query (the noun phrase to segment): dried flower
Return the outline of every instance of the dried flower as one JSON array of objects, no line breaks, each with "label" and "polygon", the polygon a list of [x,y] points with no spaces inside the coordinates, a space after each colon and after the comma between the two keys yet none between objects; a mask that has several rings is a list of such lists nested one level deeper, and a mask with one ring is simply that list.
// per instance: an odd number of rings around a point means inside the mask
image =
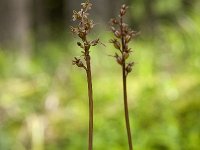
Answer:
[{"label": "dried flower", "polygon": [[80,11],[75,11],[74,9],[73,13],[73,17],[72,15],[73,21],[77,21],[79,22],[77,27],[71,27],[71,31],[75,34],[79,36],[82,40],[82,41],[86,41],[86,36],[94,26],[94,24],[93,20],[89,19],[88,17],[89,15],[88,10],[90,10],[92,5],[89,1],[90,0],[86,1],[87,2],[81,4],[82,8]]},{"label": "dried flower", "polygon": [[[136,32],[130,29],[127,24],[123,22],[123,18],[127,11],[127,7],[128,8],[125,4],[121,6],[119,17],[119,20],[115,19],[111,19],[111,31],[113,32],[116,39],[111,39],[109,43],[113,43],[114,47],[118,50],[120,50],[120,54],[119,56],[116,52],[115,55],[112,57],[115,57],[118,64],[122,67],[123,85],[124,103],[125,116],[127,133],[128,136],[129,150],[133,150],[131,133],[129,120],[129,116],[127,98],[127,91],[126,82],[128,74],[131,72],[134,64],[134,62],[130,63],[128,63],[126,62],[129,57],[131,52],[132,52],[128,45],[132,38],[132,37],[136,36]],[[118,39],[120,39],[120,42],[117,40]]]},{"label": "dried flower", "polygon": [[98,39],[93,40],[89,41],[87,37],[91,30],[94,26],[94,24],[93,20],[89,19],[89,15],[88,10],[90,10],[92,5],[89,1],[90,0],[86,0],[86,2],[85,3],[81,3],[81,7],[82,7],[80,11],[73,11],[73,14],[72,19],[77,22],[77,26],[73,27],[71,27],[71,31],[81,39],[82,43],[81,42],[77,42],[77,45],[82,49],[81,54],[82,52],[83,61],[80,59],[75,57],[73,61],[72,60],[73,65],[77,65],[77,66],[85,69],[87,76],[88,89],[89,107],[89,120],[88,145],[88,150],[92,150],[93,146],[93,101],[92,82],[91,65],[90,61],[91,59],[90,54],[90,50],[91,46],[95,46],[100,43],[100,40]]},{"label": "dried flower", "polygon": [[121,38],[121,34],[120,31],[116,30],[114,33],[117,38]]},{"label": "dried flower", "polygon": [[124,53],[123,51],[123,59],[125,59],[125,60],[129,57],[129,53],[125,51]]},{"label": "dried flower", "polygon": [[112,39],[108,42],[113,43],[114,47],[119,50],[121,50],[121,46],[120,42],[116,39]]},{"label": "dried flower", "polygon": [[115,25],[119,24],[119,21],[117,19],[113,18],[110,20],[111,25]]},{"label": "dried flower", "polygon": [[114,58],[115,57],[118,64],[122,65],[122,57],[120,57],[116,52],[115,54]]},{"label": "dried flower", "polygon": [[81,67],[85,68],[85,67],[82,61],[80,60],[82,59],[79,59],[75,57],[74,56],[74,60],[72,62],[73,65],[78,65],[76,66]]},{"label": "dried flower", "polygon": [[78,34],[79,32],[78,28],[74,27],[71,26],[70,28],[72,33],[73,32],[74,34]]},{"label": "dried flower", "polygon": [[134,64],[134,62],[130,62],[132,63],[128,63],[126,67],[126,74],[130,73],[132,70],[132,68]]},{"label": "dried flower", "polygon": [[73,17],[72,15],[73,21],[80,20],[81,19],[81,15],[80,12],[76,12],[74,9],[73,13]]},{"label": "dried flower", "polygon": [[90,44],[92,46],[97,46],[95,45],[99,44],[100,40],[99,37],[98,39],[91,41]]},{"label": "dried flower", "polygon": [[84,45],[80,42],[77,42],[77,45],[83,49],[84,49]]},{"label": "dried flower", "polygon": [[81,5],[86,11],[91,9],[92,5],[89,1],[90,0],[88,0],[84,3],[81,3]]},{"label": "dried flower", "polygon": [[[121,52],[121,56],[115,55],[114,57],[120,60],[120,64],[123,64],[124,64],[126,69],[126,66],[128,70],[127,73],[131,72],[130,70],[132,69],[130,64],[126,64],[126,59],[128,59],[130,55],[131,51],[131,48],[129,48],[128,44],[131,40],[131,39],[137,35],[137,32],[130,29],[128,25],[129,24],[124,23],[123,21],[123,17],[126,13],[128,7],[124,4],[121,7],[120,11],[119,20],[113,18],[110,20],[111,24],[111,29],[117,39],[112,39],[111,38],[110,43],[113,43],[114,47]],[[118,39],[120,39],[121,43],[117,40]],[[121,62],[122,60],[122,63]]]},{"label": "dried flower", "polygon": [[130,35],[126,35],[125,38],[125,42],[128,43],[130,42],[131,38],[131,36]]},{"label": "dried flower", "polygon": [[120,10],[120,15],[123,16],[125,15],[128,8],[125,4],[123,4]]}]

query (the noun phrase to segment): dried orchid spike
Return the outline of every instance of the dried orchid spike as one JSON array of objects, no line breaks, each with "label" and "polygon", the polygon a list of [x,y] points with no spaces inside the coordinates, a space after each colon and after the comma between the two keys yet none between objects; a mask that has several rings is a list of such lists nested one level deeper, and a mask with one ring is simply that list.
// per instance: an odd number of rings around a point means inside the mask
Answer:
[{"label": "dried orchid spike", "polygon": [[89,15],[90,15],[88,11],[92,8],[92,5],[89,0],[85,1],[87,2],[81,3],[81,8],[79,11],[75,11],[74,9],[72,19],[75,22],[77,22],[77,26],[71,26],[71,31],[81,39],[81,42],[77,42],[77,45],[82,49],[81,51],[82,55],[80,57],[84,56],[82,60],[78,58],[75,57],[72,63],[77,66],[84,69],[86,71],[88,87],[89,108],[89,122],[88,141],[88,150],[92,150],[93,146],[93,96],[92,83],[91,66],[91,62],[90,50],[91,46],[95,46],[98,44],[102,44],[99,39],[99,38],[89,41],[87,36],[93,28],[95,24],[94,24],[93,20],[89,19]]},{"label": "dried orchid spike", "polygon": [[[119,16],[118,20],[117,18],[112,18],[110,21],[111,26],[111,30],[114,34],[115,38],[112,39],[108,42],[113,43],[114,47],[118,50],[120,50],[123,61],[124,61],[125,67],[125,69],[127,65],[128,66],[128,64],[126,62],[126,61],[129,57],[131,52],[132,52],[128,45],[131,40],[136,36],[137,36],[138,32],[134,31],[133,30],[129,28],[128,24],[127,24],[123,22],[123,18],[126,14],[128,8],[129,7],[124,4],[121,7]],[[127,76],[129,72],[130,74],[130,71],[125,73]],[[133,67],[133,66],[134,65],[130,66]]]},{"label": "dried orchid spike", "polygon": [[113,33],[115,37],[109,41],[112,43],[117,51],[119,51],[112,57],[115,57],[117,62],[121,67],[122,68],[123,86],[124,104],[124,108],[126,125],[128,141],[129,146],[129,150],[133,150],[133,148],[131,132],[129,120],[128,102],[127,97],[127,86],[126,81],[127,83],[127,77],[130,72],[131,72],[134,65],[134,62],[127,63],[127,59],[129,58],[132,51],[131,52],[131,48],[129,48],[129,44],[132,39],[137,35],[137,32],[129,28],[128,24],[124,23],[123,18],[126,15],[128,7],[124,4],[121,7],[119,15],[119,18],[113,18],[110,20],[111,30]]}]

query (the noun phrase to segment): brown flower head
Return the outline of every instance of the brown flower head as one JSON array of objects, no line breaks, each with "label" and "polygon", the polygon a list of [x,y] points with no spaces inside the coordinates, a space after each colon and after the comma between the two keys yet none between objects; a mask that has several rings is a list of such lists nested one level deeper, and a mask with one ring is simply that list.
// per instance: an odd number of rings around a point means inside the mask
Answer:
[{"label": "brown flower head", "polygon": [[125,15],[127,11],[128,7],[124,4],[123,4],[120,9],[119,18],[112,18],[110,21],[111,26],[111,30],[113,33],[115,37],[116,38],[111,39],[110,42],[111,43],[113,43],[114,47],[121,52],[120,55],[122,56],[120,56],[117,54],[114,55],[114,56],[117,60],[118,63],[123,66],[124,65],[126,69],[126,72],[127,74],[131,72],[134,62],[132,63],[127,63],[126,61],[129,57],[131,52],[132,52],[130,47],[129,49],[129,44],[130,42],[138,33],[129,28],[128,24],[124,23],[123,18]]},{"label": "brown flower head", "polygon": [[[87,37],[90,32],[93,28],[95,24],[94,24],[93,20],[89,19],[89,12],[87,12],[91,9],[92,5],[89,0],[85,0],[87,1],[83,3],[81,3],[81,8],[79,11],[75,11],[74,9],[73,13],[72,20],[78,24],[75,26],[71,26],[71,31],[81,39],[81,42],[77,42],[77,45],[82,49],[81,53],[82,52],[84,59],[86,62],[90,60],[90,56],[89,55],[91,46],[95,46],[100,43],[102,44],[98,38],[94,40],[89,41]],[[83,62],[80,59],[76,58],[75,59],[73,62],[74,65],[75,63],[78,67],[82,67],[86,70],[87,70],[87,66],[84,66]],[[87,62],[86,64],[88,64]]]},{"label": "brown flower head", "polygon": [[92,5],[89,1],[90,0],[88,0],[84,3],[81,3],[81,5],[86,11],[91,9]]},{"label": "brown flower head", "polygon": [[88,0],[84,3],[81,3],[82,8],[81,9],[80,11],[75,11],[74,9],[72,19],[74,21],[78,21],[78,26],[74,27],[71,27],[71,31],[75,34],[79,36],[83,41],[87,39],[85,39],[86,36],[89,32],[94,26],[94,24],[93,20],[92,20],[88,18],[89,16],[88,10],[90,10],[92,5],[89,1],[90,0]]},{"label": "brown flower head", "polygon": [[112,39],[108,42],[113,43],[114,47],[119,50],[121,50],[121,46],[120,42],[116,39]]}]

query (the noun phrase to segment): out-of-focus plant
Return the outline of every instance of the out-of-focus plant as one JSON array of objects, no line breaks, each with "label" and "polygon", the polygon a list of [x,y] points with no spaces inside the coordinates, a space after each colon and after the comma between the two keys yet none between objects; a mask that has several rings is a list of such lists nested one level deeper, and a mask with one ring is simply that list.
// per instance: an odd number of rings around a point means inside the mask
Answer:
[{"label": "out-of-focus plant", "polygon": [[91,46],[96,46],[99,42],[100,44],[99,39],[94,39],[96,40],[89,41],[87,37],[89,33],[94,26],[94,21],[88,18],[89,15],[88,10],[90,10],[92,5],[89,1],[90,0],[88,0],[84,3],[81,3],[82,8],[78,12],[74,10],[73,13],[73,21],[77,21],[78,23],[79,24],[75,27],[71,27],[71,31],[75,34],[82,40],[81,42],[77,42],[77,44],[82,50],[81,52],[84,59],[84,61],[79,58],[75,57],[73,61],[73,64],[78,66],[78,67],[82,68],[86,71],[87,77],[88,88],[89,106],[89,133],[88,146],[88,150],[92,150],[93,146],[93,98],[92,81],[91,68],[91,64],[90,60],[91,60],[90,54],[90,50]]},{"label": "out-of-focus plant", "polygon": [[133,38],[137,35],[137,32],[130,29],[126,23],[124,23],[123,17],[125,16],[128,7],[124,4],[125,5],[122,5],[120,10],[119,19],[113,18],[111,20],[111,29],[114,34],[115,38],[110,40],[110,44],[111,42],[117,50],[120,54],[119,54],[116,52],[114,56],[116,59],[117,63],[121,66],[122,70],[123,88],[124,103],[124,107],[126,126],[128,139],[129,147],[130,150],[133,150],[133,146],[132,141],[131,132],[129,120],[128,99],[127,101],[127,78],[128,74],[132,71],[132,68],[134,64],[134,62],[127,63],[127,60],[131,52],[131,48],[129,48],[128,44],[131,40]]}]

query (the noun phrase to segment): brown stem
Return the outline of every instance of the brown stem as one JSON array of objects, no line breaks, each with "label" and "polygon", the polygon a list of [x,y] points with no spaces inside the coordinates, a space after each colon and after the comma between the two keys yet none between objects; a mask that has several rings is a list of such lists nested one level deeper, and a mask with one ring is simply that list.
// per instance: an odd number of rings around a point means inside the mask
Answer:
[{"label": "brown stem", "polygon": [[[129,150],[133,150],[132,141],[131,131],[130,127],[129,116],[128,104],[127,95],[127,89],[126,78],[127,80],[126,75],[126,61],[122,56],[122,70],[123,84],[123,88],[124,104],[125,120],[126,124],[127,134],[128,138]],[[123,53],[125,50],[125,43],[124,41],[123,28],[122,26],[123,20],[121,15],[120,21],[121,25],[120,23],[121,34],[122,38],[121,36],[122,49]]]},{"label": "brown stem", "polygon": [[129,116],[128,104],[127,97],[127,91],[126,78],[125,63],[124,61],[122,66],[123,82],[123,90],[124,94],[123,92],[124,96],[124,107],[125,117],[126,125],[128,140],[129,146],[129,150],[133,150],[132,141],[131,131],[130,127]]},{"label": "brown stem", "polygon": [[88,89],[89,105],[89,128],[88,135],[89,133],[88,142],[88,150],[92,150],[93,148],[93,98],[92,83],[91,69],[90,62],[90,58],[89,51],[85,56],[86,63],[87,67],[86,74],[87,72],[87,77]]}]

